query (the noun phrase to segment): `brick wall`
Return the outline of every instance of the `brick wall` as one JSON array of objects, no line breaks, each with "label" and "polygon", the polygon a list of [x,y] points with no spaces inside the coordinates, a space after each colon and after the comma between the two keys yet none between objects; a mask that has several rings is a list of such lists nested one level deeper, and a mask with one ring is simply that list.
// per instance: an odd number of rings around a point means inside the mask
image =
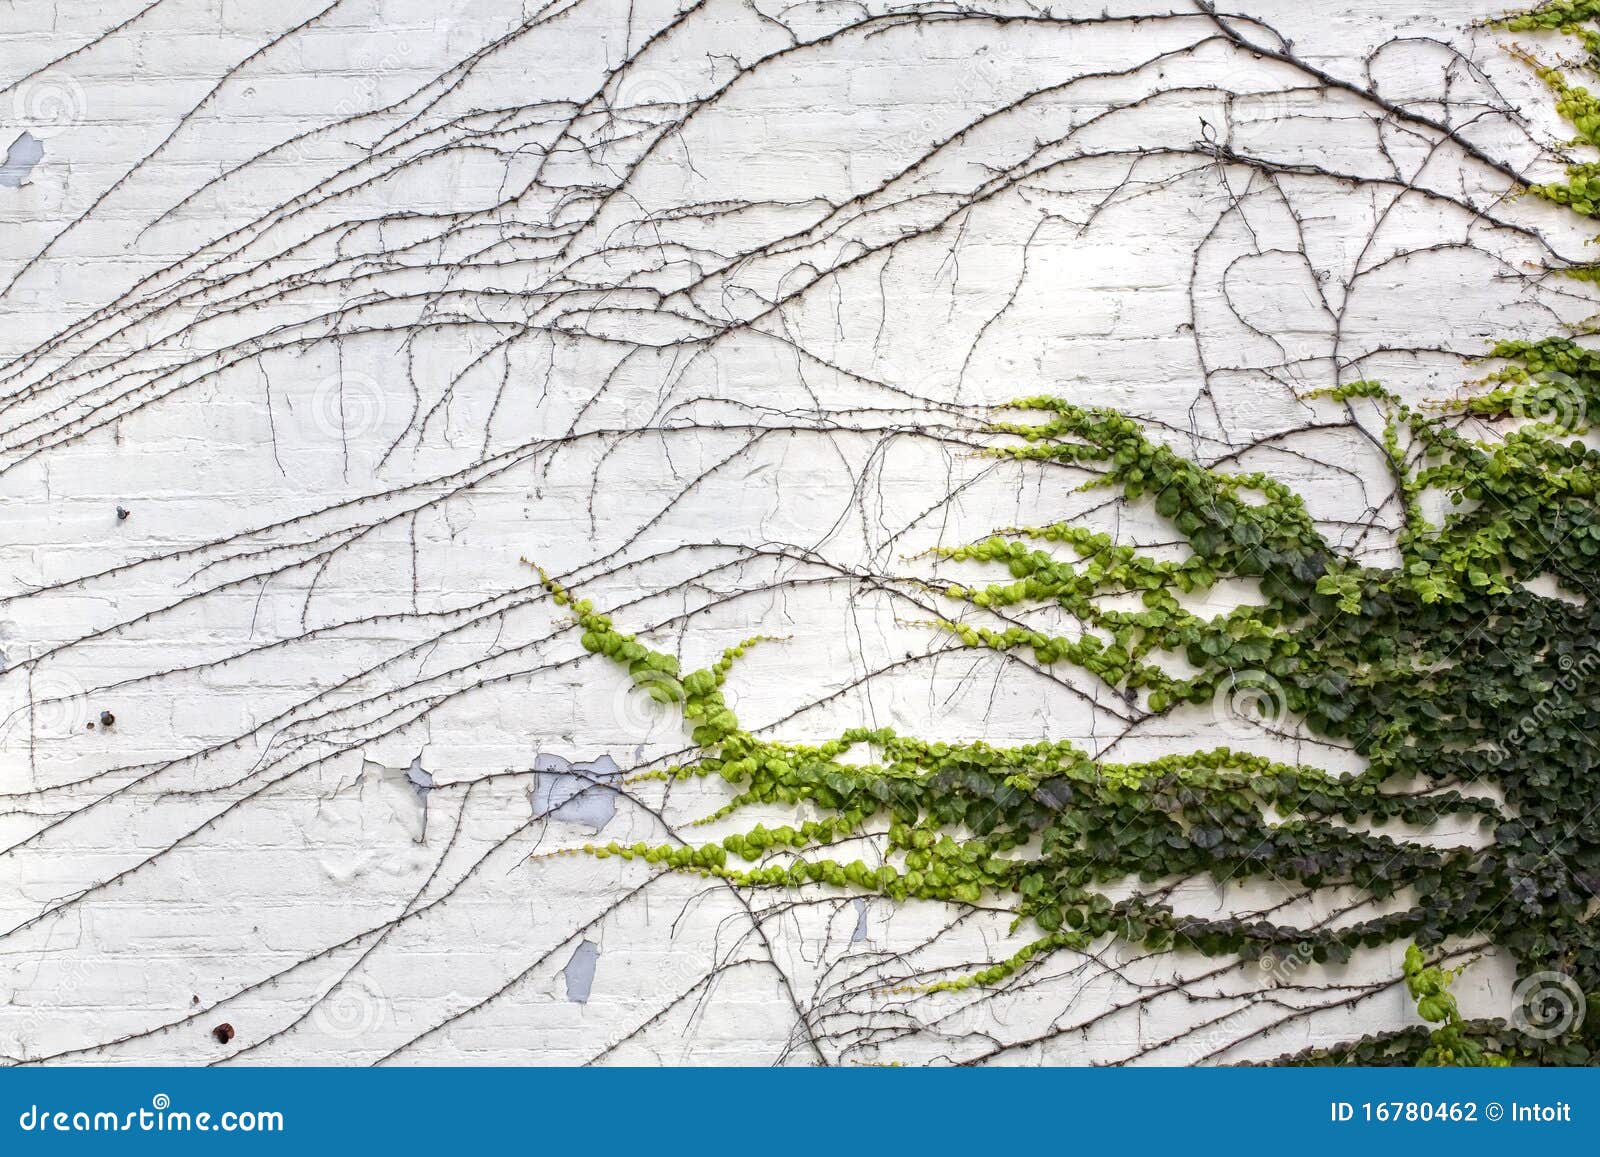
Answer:
[{"label": "brick wall", "polygon": [[[683,749],[683,730],[578,646],[522,559],[537,561],[694,666],[751,633],[784,637],[750,651],[729,685],[742,721],[816,739],[861,722],[954,739],[1072,738],[1098,751],[1115,736],[1116,692],[991,656],[956,652],[906,595],[929,546],[1077,513],[1133,540],[1161,538],[1153,517],[975,457],[963,445],[982,406],[1045,391],[1137,412],[1202,458],[1229,453],[1293,482],[1348,550],[1382,559],[1396,516],[1374,442],[1299,396],[1341,378],[1376,377],[1415,400],[1456,390],[1489,337],[1542,333],[1589,312],[1586,298],[1526,276],[1549,252],[1580,254],[1585,238],[1551,208],[1507,199],[1508,169],[1547,172],[1548,100],[1478,20],[1482,3],[1252,0],[1225,28],[1185,4],[976,5],[894,17],[889,6],[650,0],[56,3],[22,0],[0,14],[0,537],[0,925],[0,1054],[84,1062],[936,1062],[985,1054],[1016,1063],[1244,1060],[1409,1022],[1398,990],[1343,1008],[1343,989],[1397,975],[1398,952],[1371,952],[1343,970],[1295,960],[1223,971],[1198,958],[1057,957],[1033,985],[984,996],[906,992],[925,969],[984,964],[1026,942],[1003,918],[833,894],[759,896],[554,852],[594,839],[661,840],[727,799],[718,782],[569,799],[575,779],[650,766]],[[1136,727],[1116,748],[1123,758],[1227,742],[1340,768],[1352,756],[1196,708]],[[1461,985],[1469,1013],[1503,1016],[1511,969],[1490,951]],[[1202,881],[1183,900],[1208,913],[1273,898]],[[1328,87],[1306,65],[1366,91]]]}]

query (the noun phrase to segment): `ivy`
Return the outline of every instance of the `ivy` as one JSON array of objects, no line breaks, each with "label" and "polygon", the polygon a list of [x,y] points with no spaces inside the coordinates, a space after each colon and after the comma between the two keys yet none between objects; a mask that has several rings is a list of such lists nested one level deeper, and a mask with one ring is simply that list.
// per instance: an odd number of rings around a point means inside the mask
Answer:
[{"label": "ivy", "polygon": [[1429,1033],[1429,1045],[1418,1055],[1416,1063],[1423,1066],[1503,1067],[1509,1063],[1501,1054],[1488,1050],[1469,1032],[1450,987],[1460,970],[1444,970],[1436,966],[1426,966],[1423,952],[1414,944],[1406,949],[1404,961],[1404,978],[1409,992],[1417,1002],[1417,1013],[1424,1021],[1440,1026]]},{"label": "ivy", "polygon": [[[753,803],[813,804],[827,817],[790,827],[756,827],[703,848],[611,844],[588,849],[765,888],[823,884],[907,899],[1006,905],[1037,936],[1018,954],[938,987],[997,983],[1043,954],[1117,937],[1157,951],[1174,945],[1249,958],[1293,946],[1317,960],[1345,960],[1355,948],[1413,939],[1426,946],[1486,930],[1530,971],[1559,969],[1600,990],[1600,942],[1585,912],[1600,874],[1600,831],[1589,788],[1596,750],[1586,733],[1600,717],[1600,695],[1573,671],[1579,657],[1600,654],[1600,616],[1589,604],[1533,593],[1526,584],[1544,573],[1578,596],[1595,576],[1600,530],[1592,487],[1600,456],[1567,436],[1580,427],[1533,419],[1503,439],[1472,441],[1368,386],[1359,393],[1388,408],[1403,488],[1413,498],[1439,490],[1455,505],[1441,523],[1409,522],[1397,567],[1367,568],[1339,555],[1317,529],[1299,496],[1269,476],[1217,472],[1181,457],[1124,415],[1039,396],[1014,408],[1034,420],[996,422],[994,432],[1013,440],[995,454],[1097,465],[1129,501],[1149,500],[1191,549],[1183,561],[1160,561],[1070,522],[1020,529],[940,553],[1006,571],[1006,582],[945,588],[946,598],[977,610],[1058,604],[1085,626],[1078,638],[946,620],[969,647],[1027,651],[1036,664],[1077,666],[1144,700],[1152,713],[1215,699],[1246,669],[1260,672],[1315,732],[1350,743],[1369,767],[1349,777],[1223,748],[1132,763],[1099,762],[1072,744],[931,743],[885,730],[854,729],[821,746],[760,739],[741,728],[720,690],[742,647],[681,680],[682,709],[705,756],[674,775],[720,775],[740,790],[719,816]],[[1350,884],[1375,898],[1414,895],[1408,907],[1335,930],[1184,916],[1148,896],[1112,901],[1102,888],[1131,875],[1150,882],[1209,875],[1217,881],[1271,876],[1315,887]],[[1501,417],[1554,365],[1588,391],[1600,385],[1600,361],[1568,342],[1502,345],[1504,387],[1461,404],[1468,413]],[[645,688],[677,666],[547,579],[555,598],[575,612],[586,648],[624,665]],[[1435,849],[1381,833],[1388,824],[1422,825],[1450,816],[1473,818],[1492,834],[1487,849]],[[1183,609],[1176,596],[1240,577],[1255,580],[1261,600],[1206,619]],[[821,849],[888,821],[882,863],[834,862]],[[1138,590],[1145,610],[1104,610],[1100,599]],[[1151,659],[1181,654],[1196,673],[1177,678]],[[1393,790],[1419,777],[1434,786],[1427,794]],[[843,758],[863,745],[880,754],[875,762]],[[1426,1048],[1477,1055],[1461,1041]],[[1444,1001],[1443,989],[1428,992],[1424,1015]],[[1466,786],[1494,785],[1505,805]]]},{"label": "ivy", "polygon": [[[1270,690],[1265,706],[1360,754],[1366,770],[1347,776],[1225,748],[1113,763],[1060,740],[1013,746],[932,742],[882,729],[853,728],[822,744],[792,743],[746,731],[722,694],[727,676],[753,639],[690,673],[545,575],[546,589],[575,616],[585,649],[621,665],[647,695],[679,707],[699,754],[670,777],[721,776],[736,792],[714,819],[756,804],[784,804],[817,818],[771,828],[761,824],[702,846],[594,844],[584,850],[764,889],[822,885],[892,898],[1005,908],[1030,939],[1018,953],[933,988],[996,984],[1061,949],[1085,951],[1107,941],[1249,959],[1291,950],[1318,961],[1345,961],[1357,948],[1409,942],[1403,978],[1426,1024],[1288,1061],[1434,1064],[1587,1063],[1595,1046],[1580,1025],[1553,1040],[1525,1040],[1499,1022],[1464,1019],[1449,988],[1454,974],[1424,966],[1424,951],[1454,938],[1489,937],[1527,973],[1560,972],[1587,994],[1600,993],[1600,935],[1589,914],[1600,885],[1600,812],[1594,792],[1600,721],[1600,610],[1589,595],[1600,576],[1600,454],[1583,440],[1600,405],[1600,353],[1563,336],[1494,345],[1490,373],[1465,399],[1419,410],[1366,380],[1323,393],[1325,404],[1375,406],[1405,518],[1396,566],[1370,567],[1340,553],[1319,530],[1300,495],[1267,474],[1226,472],[1184,457],[1128,415],[1047,396],[1021,398],[991,428],[997,457],[1086,468],[1129,503],[1146,503],[1188,550],[1182,559],[1158,558],[1070,520],[1008,529],[937,555],[994,571],[994,581],[943,586],[948,612],[938,625],[965,645],[1089,673],[1154,715],[1219,699],[1248,676]],[[1394,905],[1350,924],[1307,926],[1179,914],[1155,885],[1208,876],[1216,881],[1285,880],[1313,889],[1340,885]],[[1594,48],[1595,0],[1565,0],[1509,18],[1504,28],[1569,32]],[[1584,143],[1600,144],[1600,102],[1556,69],[1541,74]],[[1532,190],[1585,216],[1600,216],[1600,167],[1577,164],[1566,183]],[[1452,818],[1480,825],[1484,847],[1430,847],[1390,831]],[[1243,580],[1257,592],[1253,600],[1217,616],[1192,613],[1181,597]],[[1082,628],[1069,637],[1016,625],[1011,609],[1058,608]],[[857,836],[877,839],[875,861],[834,859],[832,849]],[[1153,887],[1116,899],[1110,885],[1134,877]],[[1494,426],[1491,436],[1468,436],[1468,419]],[[1535,591],[1549,577],[1565,598]]]}]

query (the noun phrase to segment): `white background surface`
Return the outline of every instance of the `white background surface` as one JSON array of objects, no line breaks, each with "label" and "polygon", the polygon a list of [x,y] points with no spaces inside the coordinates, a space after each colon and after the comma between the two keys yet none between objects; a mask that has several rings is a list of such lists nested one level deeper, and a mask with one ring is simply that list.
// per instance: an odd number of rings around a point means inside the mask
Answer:
[{"label": "white background surface", "polygon": [[[992,960],[1022,944],[1001,919],[831,895],[796,906],[587,857],[528,858],[593,838],[586,824],[533,818],[538,757],[640,766],[684,741],[530,589],[533,558],[696,667],[747,634],[786,636],[753,650],[729,682],[742,722],[801,739],[864,723],[955,739],[1071,738],[1104,748],[1122,701],[1084,675],[1062,674],[1099,706],[1019,662],[959,652],[880,577],[930,573],[923,550],[1089,506],[1043,476],[996,467],[926,430],[971,431],[973,407],[1046,391],[1160,420],[1202,458],[1341,417],[1296,396],[1353,377],[1376,377],[1413,400],[1455,391],[1490,337],[1541,335],[1589,310],[1578,291],[1533,279],[1543,236],[1570,257],[1585,238],[1549,206],[1501,200],[1509,181],[1436,133],[1224,41],[1202,15],[1134,22],[1129,4],[934,8],[918,22],[876,5],[621,2],[183,1],[73,4],[0,2],[0,150],[26,129],[45,147],[21,188],[0,188],[0,650],[0,926],[0,1054],[100,1062],[923,1062],[996,1054],[1011,1063],[1245,1060],[1411,1022],[1400,991],[1251,1034],[1350,983],[1397,974],[1398,950],[1366,954],[1348,968],[1237,969],[1173,992],[1161,980],[1213,970],[1203,959],[1055,958],[1030,988],[978,998],[896,992],[917,967]],[[1452,125],[1503,163],[1549,174],[1487,78],[1552,138],[1549,101],[1469,3],[1250,3],[1315,66]],[[1351,430],[1310,429],[1240,461],[1292,481],[1345,545],[1381,561],[1394,512],[1373,446]],[[1352,758],[1197,711],[1144,724],[1116,749],[1122,759],[1226,742],[1343,768]],[[1491,954],[1460,986],[1469,1015],[1504,1015],[1509,967]],[[679,825],[726,799],[719,782],[638,795]],[[623,800],[602,838],[661,840],[664,820]],[[1160,537],[1146,513],[1112,507],[1094,516],[1130,539]],[[563,971],[575,954],[594,957],[587,1002]],[[1206,882],[1189,901],[1213,913],[1240,901]]]}]

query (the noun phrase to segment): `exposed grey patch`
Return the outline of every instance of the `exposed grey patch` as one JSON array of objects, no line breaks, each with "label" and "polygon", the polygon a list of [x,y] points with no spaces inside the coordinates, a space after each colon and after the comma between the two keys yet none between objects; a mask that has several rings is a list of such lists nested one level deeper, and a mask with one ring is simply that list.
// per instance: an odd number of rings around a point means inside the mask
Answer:
[{"label": "exposed grey patch", "polygon": [[857,921],[851,937],[851,943],[857,943],[866,940],[868,932],[867,924],[868,916],[868,907],[866,901],[861,898],[856,898],[853,902],[857,912]]},{"label": "exposed grey patch", "polygon": [[44,154],[44,144],[25,130],[13,142],[8,149],[4,162],[0,164],[0,187],[20,188]]},{"label": "exposed grey patch", "polygon": [[586,939],[579,944],[562,972],[565,982],[568,1002],[588,1003],[599,952],[599,945]]},{"label": "exposed grey patch", "polygon": [[536,776],[530,799],[534,816],[585,825],[597,833],[615,816],[615,793],[606,786],[595,786],[612,783],[621,777],[621,771],[611,756],[603,755],[592,761],[575,763],[556,755],[540,754],[534,761]]},{"label": "exposed grey patch", "polygon": [[[422,756],[420,751],[407,768],[392,768],[370,761],[365,762],[366,773],[379,782],[394,814],[411,829],[414,841],[425,844],[428,815],[428,796],[435,786],[433,775],[422,766]],[[413,799],[421,806],[414,810],[410,803]]]},{"label": "exposed grey patch", "polygon": [[425,842],[428,810],[428,795],[435,785],[434,777],[422,767],[422,756],[420,751],[406,770],[406,778],[415,791],[422,806],[422,829],[418,842]]}]

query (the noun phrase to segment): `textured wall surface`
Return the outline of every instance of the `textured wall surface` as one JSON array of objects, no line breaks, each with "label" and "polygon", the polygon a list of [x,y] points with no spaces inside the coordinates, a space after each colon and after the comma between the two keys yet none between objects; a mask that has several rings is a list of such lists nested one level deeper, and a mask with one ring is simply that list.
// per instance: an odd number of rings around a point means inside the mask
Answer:
[{"label": "textured wall surface", "polygon": [[[1373,376],[1413,401],[1456,391],[1488,338],[1540,333],[1591,310],[1584,292],[1525,275],[1547,248],[1578,254],[1585,239],[1552,207],[1506,198],[1514,172],[1548,172],[1549,100],[1471,0],[1241,0],[1222,21],[1188,1],[894,6],[753,0],[277,0],[7,1],[0,19],[0,1053],[12,1060],[470,1063],[1203,1062],[1259,1058],[1408,1021],[1389,949],[1336,968],[1300,960],[1229,968],[1197,956],[1059,955],[1027,983],[989,994],[921,992],[927,969],[982,966],[1021,943],[1005,918],[833,893],[752,894],[623,862],[543,854],[601,838],[660,841],[729,798],[722,782],[621,782],[685,750],[682,727],[579,642],[524,560],[536,561],[695,667],[752,633],[782,637],[752,650],[728,685],[744,723],[816,740],[861,722],[941,738],[1066,739],[1131,757],[1226,743],[1339,767],[1351,756],[1221,706],[1141,720],[1112,688],[966,649],[931,625],[928,548],[1077,512],[1134,542],[1159,537],[1147,512],[1057,488],[973,453],[980,407],[1043,391],[1140,414],[1192,454],[1282,476],[1353,554],[1386,558],[1398,513],[1371,433],[1302,397],[1318,387]],[[1469,1013],[1504,1016],[1508,971],[1490,950],[1460,986]],[[1267,902],[1204,880],[1183,885],[1195,911]]]}]

